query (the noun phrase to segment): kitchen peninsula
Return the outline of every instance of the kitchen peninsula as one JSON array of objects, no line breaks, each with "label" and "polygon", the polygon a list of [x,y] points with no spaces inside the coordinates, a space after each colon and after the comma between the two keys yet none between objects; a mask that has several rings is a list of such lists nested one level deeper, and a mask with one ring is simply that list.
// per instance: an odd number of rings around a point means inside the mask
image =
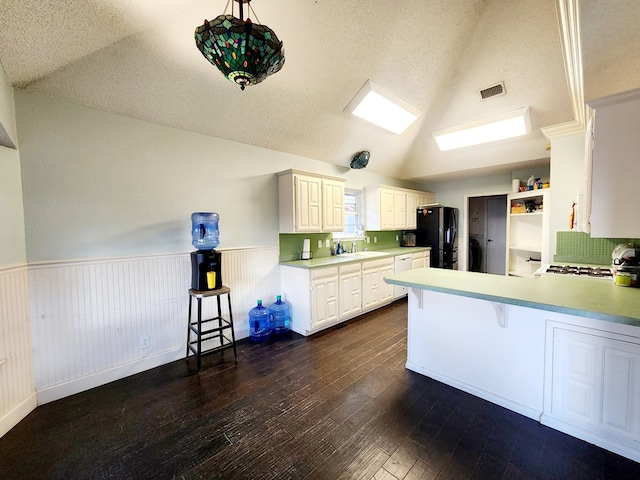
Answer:
[{"label": "kitchen peninsula", "polygon": [[640,462],[640,289],[619,287],[610,281],[560,277],[549,275],[536,278],[521,278],[439,269],[418,269],[384,277],[387,283],[409,287],[407,361],[407,368],[435,379],[534,419],[548,426]]}]

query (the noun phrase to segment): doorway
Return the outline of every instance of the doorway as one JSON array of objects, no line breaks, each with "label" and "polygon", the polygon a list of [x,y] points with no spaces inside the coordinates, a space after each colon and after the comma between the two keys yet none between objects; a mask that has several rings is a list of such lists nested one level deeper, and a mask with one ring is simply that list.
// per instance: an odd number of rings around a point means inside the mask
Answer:
[{"label": "doorway", "polygon": [[468,212],[467,219],[468,245],[469,249],[468,253],[467,270],[483,273],[506,275],[506,238],[507,216],[507,194],[468,197]]}]

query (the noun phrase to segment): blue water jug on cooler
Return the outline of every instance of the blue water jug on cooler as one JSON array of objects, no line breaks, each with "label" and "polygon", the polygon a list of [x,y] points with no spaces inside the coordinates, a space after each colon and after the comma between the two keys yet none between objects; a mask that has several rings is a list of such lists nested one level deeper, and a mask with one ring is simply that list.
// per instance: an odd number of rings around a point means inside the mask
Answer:
[{"label": "blue water jug on cooler", "polygon": [[282,300],[280,294],[276,298],[276,302],[270,305],[268,309],[269,311],[270,324],[272,333],[279,335],[290,331],[291,327],[291,321],[290,306],[288,302]]},{"label": "blue water jug on cooler", "polygon": [[191,214],[192,228],[192,245],[199,250],[211,250],[216,248],[219,244],[219,228],[218,230],[219,215],[214,212],[195,212]]},{"label": "blue water jug on cooler", "polygon": [[250,340],[254,342],[262,342],[269,339],[271,332],[268,309],[262,305],[262,300],[257,300],[257,306],[253,308],[249,311],[249,320]]}]

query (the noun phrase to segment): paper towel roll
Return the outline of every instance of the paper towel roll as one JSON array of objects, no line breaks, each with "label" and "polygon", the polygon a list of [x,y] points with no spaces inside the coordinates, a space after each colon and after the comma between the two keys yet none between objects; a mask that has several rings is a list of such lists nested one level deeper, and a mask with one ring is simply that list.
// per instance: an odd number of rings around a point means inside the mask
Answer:
[{"label": "paper towel roll", "polygon": [[310,259],[310,239],[306,238],[305,238],[303,242],[302,256],[300,257],[304,260],[306,260]]}]

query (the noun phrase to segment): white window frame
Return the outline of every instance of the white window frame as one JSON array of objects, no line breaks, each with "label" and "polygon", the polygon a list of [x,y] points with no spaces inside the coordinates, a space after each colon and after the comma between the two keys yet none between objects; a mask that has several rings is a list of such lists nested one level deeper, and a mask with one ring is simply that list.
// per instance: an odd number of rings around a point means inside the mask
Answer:
[{"label": "white window frame", "polygon": [[[352,189],[345,188],[344,195],[345,193],[345,229],[341,232],[334,232],[332,237],[337,240],[358,240],[364,238],[364,196],[362,190]],[[355,233],[346,231],[347,225],[347,216],[351,215],[346,213],[347,202],[347,196],[355,196],[355,199],[356,213],[355,213],[357,225]]]}]

